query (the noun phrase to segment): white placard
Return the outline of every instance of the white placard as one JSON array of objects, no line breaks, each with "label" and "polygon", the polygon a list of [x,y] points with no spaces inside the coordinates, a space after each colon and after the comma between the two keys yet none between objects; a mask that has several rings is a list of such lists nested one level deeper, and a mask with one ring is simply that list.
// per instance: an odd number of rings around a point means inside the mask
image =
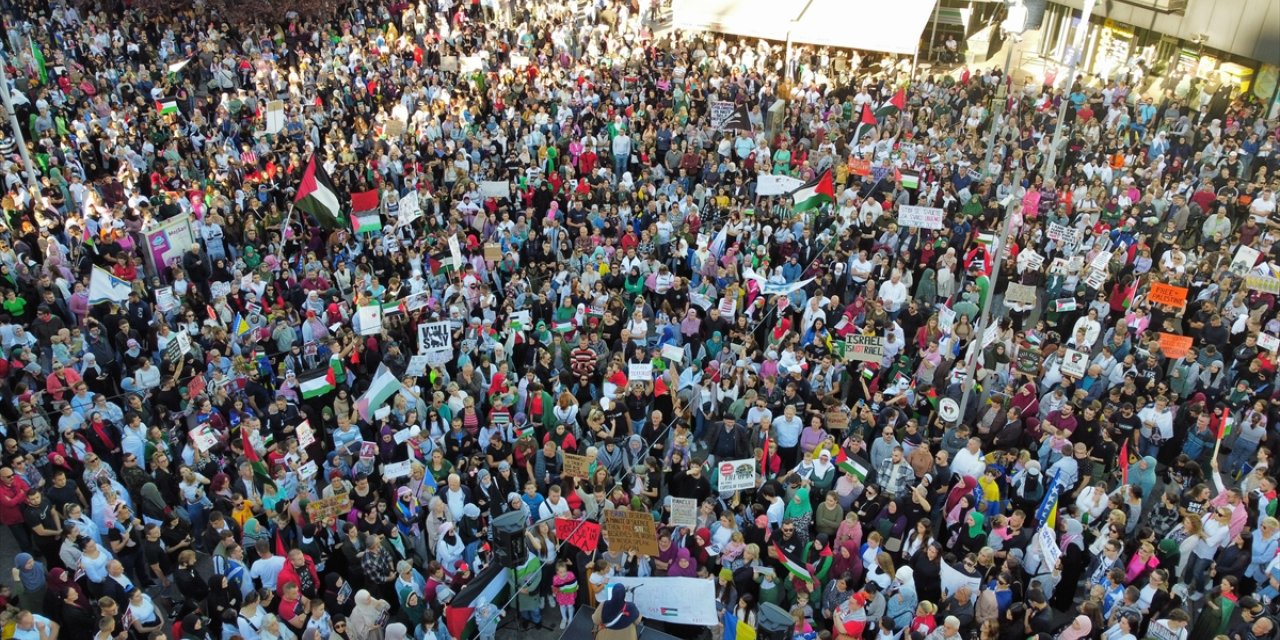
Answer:
[{"label": "white placard", "polygon": [[771,196],[789,194],[804,185],[804,181],[790,176],[780,175],[765,174],[757,177],[756,192],[758,196]]},{"label": "white placard", "polygon": [[397,216],[398,216],[398,224],[405,225],[410,223],[417,219],[422,217],[419,197],[417,191],[410,191],[403,196],[399,200]]},{"label": "white placard", "polygon": [[984,349],[991,345],[998,338],[1000,331],[999,324],[993,323],[984,331],[982,343],[982,348]]},{"label": "white placard", "polygon": [[420,377],[426,375],[426,369],[430,366],[429,357],[424,355],[416,355],[411,357],[406,367],[405,376],[412,377]]},{"label": "white placard", "polygon": [[735,298],[725,298],[720,301],[719,308],[722,318],[728,319],[732,319],[736,313],[737,301]]},{"label": "white placard", "polygon": [[411,472],[412,460],[407,460],[383,465],[383,477],[387,480],[392,480],[408,476]]},{"label": "white placard", "polygon": [[449,237],[448,242],[451,257],[454,262],[454,269],[460,269],[463,263],[463,259],[459,242],[456,235]]},{"label": "white placard", "polygon": [[207,452],[218,443],[218,434],[208,423],[197,426],[191,433],[192,440],[196,447],[202,452]]},{"label": "white placard", "polygon": [[1257,339],[1257,343],[1259,347],[1267,351],[1275,351],[1280,350],[1280,339],[1267,333],[1260,333]]},{"label": "white placard", "polygon": [[900,226],[928,229],[942,229],[944,225],[945,213],[941,208],[904,205],[899,208],[898,221]]},{"label": "white placard", "polygon": [[650,577],[642,578],[615,577],[610,579],[606,589],[610,589],[612,584],[619,584],[630,590],[637,609],[644,618],[688,625],[711,627],[717,624],[715,580],[685,577]]},{"label": "white placard", "polygon": [[1237,250],[1229,268],[1230,272],[1237,275],[1242,275],[1250,273],[1262,253],[1258,250],[1242,244]]},{"label": "white placard", "polygon": [[402,444],[411,438],[412,427],[408,427],[394,433],[393,438],[394,441],[397,445]]},{"label": "white placard", "polygon": [[192,348],[192,344],[190,334],[186,331],[179,331],[175,333],[175,338],[179,346],[180,351],[185,355],[191,352]]},{"label": "white placard", "polygon": [[756,484],[757,462],[754,458],[736,460],[716,461],[717,490],[721,492],[755,488]]},{"label": "white placard", "polygon": [[179,303],[172,286],[160,288],[156,290],[156,303],[157,309],[163,313],[166,313],[178,307]]},{"label": "white placard", "polygon": [[1081,378],[1085,376],[1088,364],[1088,354],[1068,348],[1066,349],[1060,364],[1060,369],[1063,374]]},{"label": "white placard", "polygon": [[472,55],[459,58],[459,69],[460,73],[467,74],[481,70],[484,61],[480,55]]},{"label": "white placard", "polygon": [[304,421],[298,425],[295,431],[297,435],[299,447],[304,449],[310,446],[316,442],[314,429],[310,426],[309,421]]},{"label": "white placard", "polygon": [[940,562],[940,581],[942,588],[942,592],[944,596],[953,595],[961,586],[968,586],[972,593],[980,593],[980,588],[981,578],[969,576],[950,566],[946,561]]},{"label": "white placard", "polygon": [[421,323],[418,327],[419,353],[425,355],[432,351],[445,350],[452,352],[453,348],[452,341],[452,331],[448,322]]},{"label": "white placard", "polygon": [[645,382],[652,381],[653,377],[653,365],[650,363],[633,363],[628,365],[628,382]]},{"label": "white placard", "polygon": [[1028,252],[1026,266],[1027,270],[1036,271],[1042,267],[1045,261],[1045,257],[1040,255],[1032,250]]},{"label": "white placard", "polygon": [[429,366],[443,366],[449,363],[453,358],[453,353],[452,349],[433,349],[426,352],[423,356],[427,358]]},{"label": "white placard", "polygon": [[1105,250],[1096,254],[1089,264],[1091,269],[1105,271],[1109,264],[1112,257],[1112,252]]},{"label": "white placard", "polygon": [[1108,275],[1106,271],[1094,269],[1090,271],[1084,283],[1090,288],[1096,290],[1101,290],[1105,284]]},{"label": "white placard", "polygon": [[280,100],[272,100],[267,103],[266,120],[266,132],[269,134],[275,134],[280,132],[285,127],[285,109],[284,102]]},{"label": "white placard", "polygon": [[317,463],[314,461],[309,461],[297,469],[297,474],[300,479],[309,481],[315,477],[319,470]]},{"label": "white placard", "polygon": [[357,311],[357,322],[359,325],[359,335],[379,335],[382,331],[382,308],[380,304],[360,306]]},{"label": "white placard", "polygon": [[695,528],[697,524],[697,514],[698,506],[696,498],[684,498],[672,497],[670,508],[670,516],[669,521],[672,526],[680,526],[687,527],[691,529]]},{"label": "white placard", "polygon": [[482,181],[478,183],[480,196],[484,198],[496,198],[501,199],[510,198],[510,183],[507,181]]},{"label": "white placard", "polygon": [[661,356],[676,363],[682,363],[684,356],[684,349],[679,346],[670,344],[666,344],[662,346]]},{"label": "white placard", "polygon": [[1045,562],[1046,568],[1051,569],[1056,566],[1062,553],[1054,533],[1049,527],[1042,526],[1036,533],[1036,540],[1039,546],[1041,556]]}]

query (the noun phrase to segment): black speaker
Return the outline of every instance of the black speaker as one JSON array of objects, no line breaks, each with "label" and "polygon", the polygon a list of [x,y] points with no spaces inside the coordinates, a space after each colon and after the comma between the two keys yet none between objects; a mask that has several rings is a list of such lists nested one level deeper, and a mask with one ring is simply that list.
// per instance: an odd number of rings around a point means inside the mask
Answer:
[{"label": "black speaker", "polygon": [[788,611],[779,606],[766,602],[760,604],[757,616],[757,640],[792,640],[794,633],[794,621]]},{"label": "black speaker", "polygon": [[500,564],[514,568],[514,563],[523,561],[527,553],[527,548],[524,536],[526,525],[524,514],[520,511],[514,511],[492,519],[491,530],[493,534],[494,550],[499,559]]}]

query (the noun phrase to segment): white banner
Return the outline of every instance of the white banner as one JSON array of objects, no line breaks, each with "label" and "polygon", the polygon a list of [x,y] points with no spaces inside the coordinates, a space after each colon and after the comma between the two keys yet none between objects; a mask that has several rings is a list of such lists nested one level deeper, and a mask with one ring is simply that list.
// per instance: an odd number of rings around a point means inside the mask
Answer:
[{"label": "white banner", "polygon": [[789,194],[804,185],[804,181],[790,176],[765,174],[758,176],[757,181],[756,193],[760,196],[771,196]]},{"label": "white banner", "polygon": [[399,199],[398,212],[398,225],[406,225],[423,216],[422,215],[420,205],[419,196],[416,191],[410,191]]},{"label": "white banner", "polygon": [[899,208],[898,222],[901,226],[936,230],[942,229],[945,216],[944,210],[940,208],[904,205]]},{"label": "white banner", "polygon": [[630,597],[643,617],[658,621],[710,627],[717,623],[714,580],[682,577],[648,577],[638,578],[616,577],[610,580],[606,590],[610,589],[612,584],[620,584],[632,591]]},{"label": "white banner", "polygon": [[968,586],[973,594],[977,594],[980,590],[981,578],[967,575],[949,565],[946,561],[940,563],[940,580],[943,595],[945,596],[954,594],[962,586]]},{"label": "white banner", "polygon": [[1036,540],[1039,546],[1041,556],[1044,560],[1044,565],[1050,569],[1056,566],[1062,554],[1057,541],[1056,536],[1050,527],[1041,527],[1036,534]]}]

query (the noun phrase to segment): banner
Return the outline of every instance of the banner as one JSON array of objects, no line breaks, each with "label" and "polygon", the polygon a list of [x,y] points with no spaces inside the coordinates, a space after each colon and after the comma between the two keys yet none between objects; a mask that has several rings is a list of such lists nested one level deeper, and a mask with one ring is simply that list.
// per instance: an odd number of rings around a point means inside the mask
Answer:
[{"label": "banner", "polygon": [[[651,620],[689,625],[711,627],[717,625],[715,581],[708,579],[681,577],[650,577],[638,578],[616,577],[610,579],[606,589],[615,584],[620,584],[632,591],[633,601],[642,616]],[[612,536],[610,542],[613,547]]]},{"label": "banner", "polygon": [[944,561],[940,563],[940,580],[942,588],[942,592],[944,596],[953,595],[961,586],[968,586],[973,594],[978,594],[980,591],[981,578],[976,576],[969,576],[954,568]]},{"label": "banner", "polygon": [[793,292],[802,288],[814,279],[810,278],[804,280],[792,283],[773,283],[763,276],[762,276],[749,267],[744,270],[744,277],[754,280],[759,284],[762,295],[788,295]]},{"label": "banner", "polygon": [[1245,284],[1248,289],[1275,295],[1280,293],[1280,279],[1268,276],[1252,274],[1245,277]]},{"label": "banner", "polygon": [[847,360],[879,363],[883,361],[884,357],[883,339],[879,337],[854,334],[846,338],[845,356]]},{"label": "banner", "polygon": [[180,263],[185,252],[196,242],[190,221],[190,216],[179,216],[163,222],[157,227],[144,233],[148,249],[143,253],[150,266],[150,275],[157,277],[163,282],[167,282],[166,267]]},{"label": "banner", "polygon": [[719,492],[724,492],[745,489],[754,489],[756,485],[756,460],[752,458],[726,461],[719,461],[717,465],[718,481],[716,486]]},{"label": "banner", "polygon": [[804,181],[790,176],[765,174],[758,176],[757,181],[756,192],[758,196],[771,196],[789,194],[804,185]]},{"label": "banner", "polygon": [[510,183],[506,181],[481,181],[479,184],[479,192],[482,198],[490,198],[505,199],[510,197]]},{"label": "banner", "polygon": [[901,226],[936,230],[944,227],[945,211],[940,208],[904,205],[899,208],[898,222]]},{"label": "banner", "polygon": [[717,101],[710,104],[710,115],[712,127],[717,130],[721,130],[724,123],[733,113],[736,106],[733,101]]},{"label": "banner", "polygon": [[1152,283],[1149,294],[1149,300],[1154,303],[1162,304],[1175,307],[1181,307],[1185,306],[1188,292],[1186,288],[1170,285],[1163,283]]},{"label": "banner", "polygon": [[592,553],[597,549],[601,528],[598,523],[591,521],[582,521],[565,518],[556,518],[554,522],[558,540],[572,545],[587,553]]},{"label": "banner", "polygon": [[657,541],[656,523],[650,513],[625,510],[606,510],[604,528],[608,534],[610,548],[627,551],[633,550],[640,555],[657,556],[659,552]]}]

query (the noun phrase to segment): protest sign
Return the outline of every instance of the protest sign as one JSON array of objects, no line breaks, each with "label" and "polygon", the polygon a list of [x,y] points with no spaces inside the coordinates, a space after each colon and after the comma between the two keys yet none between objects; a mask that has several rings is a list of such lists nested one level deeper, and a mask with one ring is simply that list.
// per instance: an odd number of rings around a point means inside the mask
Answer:
[{"label": "protest sign", "polygon": [[1039,374],[1043,354],[1039,348],[1032,346],[1020,347],[1017,355],[1016,366],[1018,372],[1034,376]]},{"label": "protest sign", "polygon": [[1230,265],[1229,270],[1232,274],[1239,275],[1245,275],[1252,271],[1262,253],[1259,250],[1242,244],[1237,250]]},{"label": "protest sign", "polygon": [[379,335],[382,331],[382,308],[380,304],[362,306],[358,308],[356,321],[359,326],[359,334],[363,336],[374,335]]},{"label": "protest sign", "polygon": [[710,114],[712,126],[717,130],[721,130],[726,120],[733,114],[735,107],[734,101],[716,101],[711,103],[710,108]]},{"label": "protest sign", "polygon": [[505,199],[510,197],[510,183],[507,181],[481,181],[479,184],[479,192],[482,198],[490,198]]},{"label": "protest sign", "polygon": [[427,368],[430,364],[429,362],[430,358],[425,355],[416,355],[411,357],[406,367],[405,376],[410,377],[421,377],[425,375]]},{"label": "protest sign", "polygon": [[1245,284],[1248,289],[1275,295],[1280,293],[1280,279],[1263,275],[1252,274],[1245,277]]},{"label": "protest sign", "polygon": [[1078,304],[1076,299],[1074,297],[1070,298],[1064,298],[1053,301],[1054,307],[1056,312],[1068,312],[1073,311],[1077,308]]},{"label": "protest sign", "polygon": [[980,593],[981,578],[977,576],[970,576],[961,572],[953,567],[945,561],[940,563],[940,580],[943,595],[953,595],[961,586],[968,586],[972,593]]},{"label": "protest sign", "polygon": [[782,175],[778,175],[764,174],[757,177],[757,196],[772,196],[788,194],[794,191],[804,185],[804,181],[793,177]]},{"label": "protest sign", "polygon": [[1042,526],[1036,531],[1036,540],[1040,549],[1041,555],[1045,562],[1045,566],[1051,568],[1056,566],[1062,554],[1056,535],[1050,527]]},{"label": "protest sign", "polygon": [[684,356],[684,351],[682,347],[670,344],[664,344],[661,352],[661,356],[673,362],[678,363],[683,362]]},{"label": "protest sign", "polygon": [[174,288],[170,286],[161,288],[156,290],[156,305],[158,310],[165,313],[177,308],[180,304],[174,292]]},{"label": "protest sign", "polygon": [[394,480],[402,477],[406,477],[410,474],[412,462],[411,460],[396,462],[397,463],[384,464],[382,474],[385,480]]},{"label": "protest sign", "polygon": [[717,489],[722,492],[744,489],[754,489],[756,485],[756,459],[750,458],[746,459],[717,461]]},{"label": "protest sign", "polygon": [[202,452],[207,452],[218,443],[218,435],[211,425],[205,423],[199,425],[191,431],[191,437],[194,445]]},{"label": "protest sign", "polygon": [[281,100],[272,100],[267,102],[266,107],[266,133],[274,135],[283,130],[285,126],[285,103]]},{"label": "protest sign", "polygon": [[588,520],[575,520],[567,518],[555,518],[555,527],[557,538],[562,542],[566,542],[587,553],[592,553],[597,549],[601,528],[598,523]]},{"label": "protest sign", "polygon": [[1035,305],[1038,299],[1036,287],[1017,283],[1010,283],[1010,284],[1005,296],[1006,303],[1016,304]]},{"label": "protest sign", "polygon": [[697,523],[697,511],[698,507],[696,498],[684,498],[672,497],[671,501],[669,522],[673,526],[681,526],[693,529]]},{"label": "protest sign", "polygon": [[726,319],[732,319],[736,312],[737,299],[733,298],[723,298],[719,304],[719,309],[722,317]]},{"label": "protest sign", "polygon": [[1280,349],[1280,338],[1266,333],[1260,333],[1257,340],[1258,346],[1264,350],[1274,352]]},{"label": "protest sign", "polygon": [[313,460],[311,460],[297,468],[297,475],[301,480],[308,481],[312,480],[318,472],[319,469],[317,463]]},{"label": "protest sign", "polygon": [[884,358],[883,338],[875,336],[867,336],[855,334],[846,338],[845,356],[847,360],[867,362],[882,362]]},{"label": "protest sign", "polygon": [[1089,264],[1090,268],[1096,270],[1101,270],[1105,271],[1110,262],[1112,255],[1113,254],[1109,251],[1104,250],[1095,255]]},{"label": "protest sign", "polygon": [[299,447],[304,449],[310,446],[316,442],[315,433],[314,429],[310,426],[309,421],[304,421],[296,427],[295,431],[298,441]]},{"label": "protest sign", "polygon": [[867,176],[871,175],[871,161],[867,159],[853,158],[848,162],[849,171],[852,175],[863,176]]},{"label": "protest sign", "polygon": [[1060,368],[1061,372],[1065,375],[1070,375],[1079,378],[1083,378],[1086,372],[1088,364],[1088,354],[1068,348],[1065,352],[1061,361]]},{"label": "protest sign", "polygon": [[[700,578],[667,576],[638,578],[616,577],[610,579],[609,584],[619,584],[630,591],[635,605],[641,616],[648,619],[694,626],[711,627],[718,623],[715,592],[715,580]],[[738,634],[737,639],[743,640],[743,634]],[[614,546],[612,536],[609,545]]]},{"label": "protest sign", "polygon": [[423,355],[427,355],[433,352],[447,351],[451,354],[453,349],[452,340],[452,332],[447,322],[422,323],[418,327],[418,352]]},{"label": "protest sign", "polygon": [[825,413],[825,428],[830,431],[836,431],[841,432],[848,427],[850,420],[849,414],[840,410],[830,410]]},{"label": "protest sign", "polygon": [[1175,307],[1185,307],[1188,290],[1183,287],[1179,287],[1163,283],[1152,283],[1149,294],[1149,300],[1154,303],[1162,304]]},{"label": "protest sign", "polygon": [[562,453],[563,463],[563,476],[585,479],[589,477],[591,461],[587,456],[567,453]]},{"label": "protest sign", "polygon": [[397,431],[393,436],[393,440],[397,445],[402,444],[407,441],[412,437],[412,427],[406,428]]},{"label": "protest sign", "polygon": [[656,523],[650,513],[625,510],[606,510],[604,528],[608,535],[610,548],[621,550],[634,550],[641,555],[655,556],[659,553],[656,530]]},{"label": "protest sign", "polygon": [[1107,271],[1101,270],[1091,269],[1085,281],[1086,286],[1094,290],[1101,290],[1106,281],[1107,275]]},{"label": "protest sign", "polygon": [[1173,359],[1181,358],[1187,354],[1192,345],[1193,341],[1193,337],[1161,332],[1159,334],[1159,347],[1166,357]]},{"label": "protest sign", "polygon": [[337,494],[329,498],[324,498],[307,503],[307,511],[309,519],[313,522],[319,522],[328,518],[341,518],[351,511],[351,506],[348,495],[346,492]]},{"label": "protest sign", "polygon": [[942,229],[945,216],[944,210],[940,208],[904,205],[899,208],[898,220],[899,226],[928,229]]},{"label": "protest sign", "polygon": [[633,363],[628,365],[628,375],[627,377],[629,382],[648,382],[653,380],[652,363]]},{"label": "protest sign", "polygon": [[503,253],[500,244],[492,242],[490,243],[486,243],[483,248],[484,254],[484,259],[489,262],[497,262],[503,259]]},{"label": "protest sign", "polygon": [[418,193],[415,191],[410,191],[403,196],[399,200],[397,215],[398,219],[398,224],[405,225],[410,223],[422,216]]}]

